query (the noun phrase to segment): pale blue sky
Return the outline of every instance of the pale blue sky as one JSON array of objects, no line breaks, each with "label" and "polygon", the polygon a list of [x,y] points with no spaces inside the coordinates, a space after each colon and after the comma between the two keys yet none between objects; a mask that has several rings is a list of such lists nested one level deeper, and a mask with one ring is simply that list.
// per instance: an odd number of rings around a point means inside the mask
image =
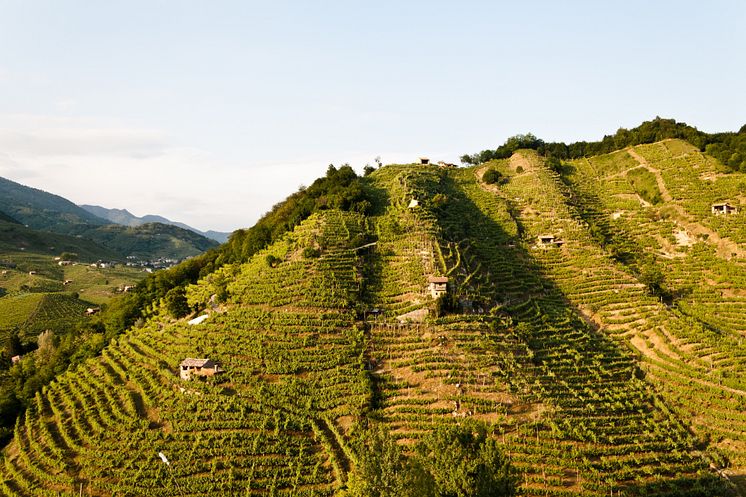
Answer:
[{"label": "pale blue sky", "polygon": [[420,155],[454,161],[462,154],[497,146],[512,134],[530,131],[547,140],[590,140],[659,115],[683,120],[706,131],[737,130],[746,122],[746,1],[662,1],[380,2],[118,1],[0,1],[0,176],[60,194],[76,201],[163,215],[203,228],[228,230],[250,225],[275,202],[323,173],[329,163],[349,162],[358,169],[378,155],[386,162],[409,161]]}]

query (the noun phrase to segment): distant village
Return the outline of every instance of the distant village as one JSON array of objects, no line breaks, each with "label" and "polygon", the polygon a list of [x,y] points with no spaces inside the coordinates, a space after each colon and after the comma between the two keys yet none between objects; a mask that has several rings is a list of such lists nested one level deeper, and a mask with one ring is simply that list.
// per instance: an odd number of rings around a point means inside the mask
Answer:
[{"label": "distant village", "polygon": [[110,261],[101,260],[91,263],[85,263],[69,260],[65,260],[60,257],[53,258],[59,266],[78,265],[89,265],[89,266],[103,269],[110,268],[115,268],[123,265],[128,267],[141,268],[146,272],[151,273],[156,270],[171,268],[185,259],[158,258],[153,260],[142,260],[135,256],[127,256],[126,262]]}]

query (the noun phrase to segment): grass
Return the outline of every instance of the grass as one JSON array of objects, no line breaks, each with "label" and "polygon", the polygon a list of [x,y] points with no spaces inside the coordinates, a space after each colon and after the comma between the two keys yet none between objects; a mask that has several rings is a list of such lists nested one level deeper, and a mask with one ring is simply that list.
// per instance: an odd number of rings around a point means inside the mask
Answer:
[{"label": "grass", "polygon": [[638,167],[627,172],[626,176],[633,188],[640,196],[643,199],[649,203],[655,205],[659,204],[663,202],[662,196],[657,184],[656,178],[653,173],[642,167]]}]

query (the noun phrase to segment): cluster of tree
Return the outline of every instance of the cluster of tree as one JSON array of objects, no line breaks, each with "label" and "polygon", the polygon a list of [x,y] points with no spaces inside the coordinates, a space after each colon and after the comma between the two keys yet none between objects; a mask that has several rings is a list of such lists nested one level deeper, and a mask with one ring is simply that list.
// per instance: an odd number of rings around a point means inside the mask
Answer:
[{"label": "cluster of tree", "polygon": [[517,149],[532,149],[544,156],[560,160],[567,160],[609,153],[630,146],[649,143],[671,138],[683,139],[719,160],[734,171],[746,172],[746,124],[738,132],[706,133],[684,123],[657,117],[653,120],[644,122],[639,126],[629,130],[621,127],[614,135],[606,135],[601,141],[589,142],[583,141],[566,144],[562,142],[545,142],[530,133],[517,135],[510,138],[501,146],[493,150],[485,150],[479,153],[461,156],[461,161],[468,164],[478,164],[492,160],[509,158]]},{"label": "cluster of tree", "polygon": [[[37,339],[36,349],[31,351],[21,343],[17,329],[10,333],[7,338],[0,356],[0,444],[4,444],[10,437],[17,417],[32,403],[35,393],[72,365],[77,364],[100,353],[105,345],[111,338],[100,321],[92,320],[71,328],[54,331],[48,330],[42,332]],[[22,360],[11,367],[10,357],[23,354]]]},{"label": "cluster of tree", "polygon": [[355,467],[348,479],[346,493],[347,497],[499,497],[517,495],[517,478],[495,439],[491,437],[485,425],[475,422],[466,422],[459,424],[441,424],[421,440],[411,455],[407,456],[393,438],[382,428],[370,428],[361,434]]}]

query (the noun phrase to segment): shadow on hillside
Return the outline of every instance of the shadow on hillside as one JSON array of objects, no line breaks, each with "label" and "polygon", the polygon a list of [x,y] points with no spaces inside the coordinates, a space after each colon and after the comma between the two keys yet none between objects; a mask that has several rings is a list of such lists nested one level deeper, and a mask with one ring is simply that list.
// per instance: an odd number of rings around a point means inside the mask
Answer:
[{"label": "shadow on hillside", "polygon": [[[631,357],[606,335],[593,330],[581,318],[577,310],[544,271],[532,253],[519,244],[504,253],[494,248],[510,238],[501,225],[490,217],[466,194],[452,174],[442,175],[437,189],[449,198],[447,205],[434,211],[448,241],[457,242],[468,240],[472,251],[477,254],[482,265],[491,275],[501,275],[491,300],[505,302],[510,297],[500,289],[522,287],[525,297],[523,302],[513,302],[507,309],[521,333],[521,337],[534,352],[533,363],[546,373],[542,387],[547,393],[544,399],[560,407],[569,399],[568,408],[577,414],[557,414],[553,420],[564,417],[570,425],[603,415],[608,421],[588,424],[590,433],[584,438],[577,438],[565,431],[564,439],[585,443],[590,440],[613,440],[627,413],[632,417],[642,409],[651,415],[655,410],[653,398],[641,394],[635,405],[629,408],[616,408],[600,401],[595,403],[589,399],[582,405],[580,414],[575,399],[586,394],[588,388],[595,388],[610,399],[635,389],[633,379],[639,370]],[[614,482],[608,489],[617,492],[622,489],[628,495],[699,495],[703,496],[726,495],[723,482],[710,474],[697,477],[672,477],[660,482],[634,481]],[[589,456],[590,468],[603,476],[606,467],[598,454]],[[671,469],[660,463],[663,475]]]}]

